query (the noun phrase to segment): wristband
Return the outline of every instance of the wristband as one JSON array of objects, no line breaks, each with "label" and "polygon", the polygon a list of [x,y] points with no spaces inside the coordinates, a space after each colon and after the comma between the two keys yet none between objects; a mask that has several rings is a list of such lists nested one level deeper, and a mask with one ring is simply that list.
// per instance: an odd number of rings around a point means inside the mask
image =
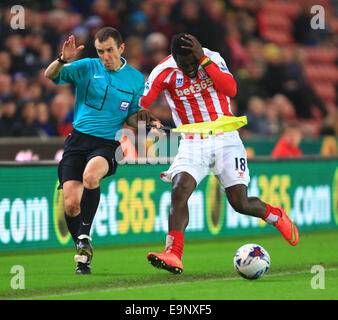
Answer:
[{"label": "wristband", "polygon": [[63,64],[69,63],[68,62],[67,60],[64,60],[61,58],[62,54],[61,52],[57,57],[57,61]]},{"label": "wristband", "polygon": [[210,64],[211,64],[211,60],[206,56],[205,56],[200,60],[200,64],[203,68]]}]

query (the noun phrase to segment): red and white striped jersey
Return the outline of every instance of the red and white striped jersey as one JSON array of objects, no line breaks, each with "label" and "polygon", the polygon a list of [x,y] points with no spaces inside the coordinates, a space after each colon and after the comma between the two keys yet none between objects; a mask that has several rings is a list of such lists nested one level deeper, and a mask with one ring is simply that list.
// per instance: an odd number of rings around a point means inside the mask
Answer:
[{"label": "red and white striped jersey", "polygon": [[174,122],[178,126],[186,124],[210,121],[214,121],[219,117],[225,115],[232,116],[229,93],[230,91],[233,97],[236,93],[236,84],[223,59],[219,53],[203,48],[204,54],[210,59],[212,63],[205,67],[199,66],[198,72],[196,78],[190,78],[183,73],[178,67],[172,55],[170,55],[154,68],[149,77],[146,83],[144,93],[140,101],[140,105],[145,108],[149,107],[153,101],[157,98],[161,91],[164,91],[166,99],[171,109]]}]

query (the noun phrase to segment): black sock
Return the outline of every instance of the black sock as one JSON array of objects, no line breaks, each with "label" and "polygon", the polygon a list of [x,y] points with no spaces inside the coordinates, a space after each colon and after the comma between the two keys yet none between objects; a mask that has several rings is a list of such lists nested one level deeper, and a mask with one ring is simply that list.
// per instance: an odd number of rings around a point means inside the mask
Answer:
[{"label": "black sock", "polygon": [[72,217],[66,214],[66,211],[64,214],[67,226],[70,233],[72,237],[74,242],[76,242],[80,225],[81,219],[80,214],[74,217]]},{"label": "black sock", "polygon": [[99,187],[95,189],[90,189],[84,188],[83,194],[82,196],[80,205],[81,209],[81,222],[80,227],[78,231],[78,236],[82,234],[85,234],[89,236],[92,223],[98,207],[100,199],[100,187]]}]

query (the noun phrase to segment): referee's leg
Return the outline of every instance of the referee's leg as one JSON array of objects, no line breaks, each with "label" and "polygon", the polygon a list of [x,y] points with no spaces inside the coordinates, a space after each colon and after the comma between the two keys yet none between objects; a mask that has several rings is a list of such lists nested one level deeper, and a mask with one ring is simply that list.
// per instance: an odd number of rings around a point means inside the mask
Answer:
[{"label": "referee's leg", "polygon": [[93,255],[93,249],[90,240],[90,231],[100,200],[100,181],[107,173],[109,169],[108,161],[103,156],[95,156],[88,161],[83,173],[83,191],[80,203],[81,221],[78,232],[78,238],[76,244],[77,255],[74,258],[77,263],[76,272],[78,274],[91,274],[91,262]]},{"label": "referee's leg", "polygon": [[63,183],[64,202],[65,206],[65,210],[67,215],[74,218],[80,214],[80,203],[83,191],[83,186],[82,182],[74,180],[70,180]]},{"label": "referee's leg", "polygon": [[80,213],[80,202],[82,197],[83,191],[83,185],[81,181],[73,180],[68,180],[63,183],[64,204],[65,208],[65,217],[69,231],[75,244],[76,243],[79,229],[81,220]]},{"label": "referee's leg", "polygon": [[83,192],[80,204],[81,218],[81,224],[79,230],[79,235],[85,235],[89,236],[92,223],[98,207],[100,199],[100,182],[104,176],[108,173],[109,167],[108,161],[104,157],[100,156],[96,156],[89,160],[85,168],[83,175]]},{"label": "referee's leg", "polygon": [[98,187],[99,187],[101,179],[108,173],[109,167],[108,161],[102,156],[96,156],[89,160],[85,168],[83,175],[83,184],[85,188],[90,189],[94,189]]}]

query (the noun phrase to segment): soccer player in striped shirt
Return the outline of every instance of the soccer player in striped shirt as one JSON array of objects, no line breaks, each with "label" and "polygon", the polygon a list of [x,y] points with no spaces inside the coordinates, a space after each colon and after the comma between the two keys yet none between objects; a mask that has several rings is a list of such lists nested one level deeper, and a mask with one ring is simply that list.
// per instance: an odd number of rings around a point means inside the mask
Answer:
[{"label": "soccer player in striped shirt", "polygon": [[[296,245],[298,241],[298,232],[296,227],[281,207],[274,207],[262,201],[256,197],[248,197],[247,191],[250,178],[247,163],[246,152],[237,130],[211,136],[206,138],[198,134],[183,134],[178,153],[168,171],[161,175],[162,180],[172,183],[172,193],[169,217],[169,233],[166,239],[165,251],[161,253],[150,252],[147,256],[150,263],[155,267],[167,270],[173,273],[179,273],[183,271],[182,257],[184,242],[184,233],[189,221],[188,202],[189,197],[204,177],[211,171],[219,180],[222,190],[227,196],[228,201],[237,212],[263,219],[277,228],[291,245]],[[145,86],[145,90],[140,101],[140,106],[147,109],[163,90],[171,110],[174,122],[177,126],[193,123],[212,121],[223,115],[232,116],[230,99],[236,95],[237,88],[235,80],[229,71],[223,58],[218,53],[202,47],[198,40],[194,36],[183,33],[174,36],[172,40],[172,53],[158,65],[152,71]]]}]

